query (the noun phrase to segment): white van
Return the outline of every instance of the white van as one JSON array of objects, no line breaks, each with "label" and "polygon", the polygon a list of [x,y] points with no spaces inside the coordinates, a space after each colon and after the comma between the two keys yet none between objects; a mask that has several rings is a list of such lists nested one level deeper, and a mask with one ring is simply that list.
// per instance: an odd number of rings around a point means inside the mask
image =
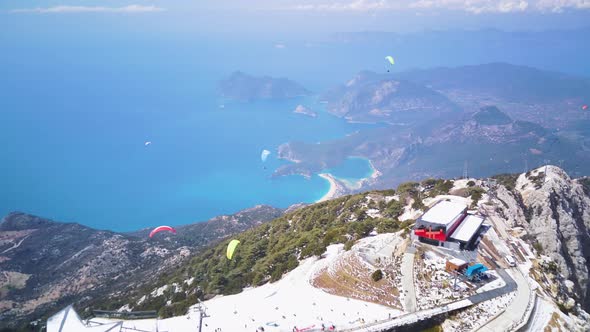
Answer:
[{"label": "white van", "polygon": [[514,267],[516,266],[516,262],[513,256],[508,255],[508,256],[505,257],[506,262],[510,265],[508,266]]}]

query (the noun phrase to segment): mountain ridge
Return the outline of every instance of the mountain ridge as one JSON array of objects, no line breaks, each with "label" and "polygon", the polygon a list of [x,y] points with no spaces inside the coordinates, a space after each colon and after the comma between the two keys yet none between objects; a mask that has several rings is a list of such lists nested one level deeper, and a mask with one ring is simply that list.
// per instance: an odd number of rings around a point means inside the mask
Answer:
[{"label": "mountain ridge", "polygon": [[121,233],[105,230],[97,230],[75,223],[62,223],[22,213],[11,213],[0,221],[0,267],[5,273],[0,276],[0,317],[3,322],[0,327],[6,327],[5,322],[14,327],[34,317],[41,317],[56,311],[59,307],[71,302],[88,303],[100,298],[129,288],[140,287],[143,283],[156,280],[161,274],[186,260],[194,252],[206,245],[274,218],[282,214],[283,210],[260,205],[231,215],[219,216],[208,221],[178,227],[177,236],[159,233],[153,239],[147,238],[148,230],[129,233]]}]

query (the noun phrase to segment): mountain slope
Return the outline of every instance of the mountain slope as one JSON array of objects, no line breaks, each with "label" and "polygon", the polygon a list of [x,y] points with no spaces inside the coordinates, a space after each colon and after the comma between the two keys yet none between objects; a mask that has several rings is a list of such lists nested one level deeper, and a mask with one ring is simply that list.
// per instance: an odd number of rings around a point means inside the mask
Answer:
[{"label": "mountain slope", "polygon": [[89,302],[111,293],[138,286],[149,281],[155,281],[159,275],[184,261],[203,246],[282,215],[282,210],[266,206],[258,206],[232,215],[216,217],[209,221],[178,227],[178,237],[160,233],[152,239],[147,238],[148,230],[127,234],[96,230],[76,223],[61,223],[21,213],[13,213],[5,217],[0,224],[0,279],[0,327],[9,322],[13,327],[33,317],[40,317],[72,302]]},{"label": "mountain slope", "polygon": [[431,69],[402,72],[399,77],[421,84],[427,85],[437,90],[459,90],[477,92],[484,92],[510,101],[529,102],[533,103],[576,98],[585,98],[590,97],[590,80],[560,73],[545,71],[534,68],[503,63],[490,63],[490,64],[466,66],[452,68],[444,67]]},{"label": "mountain slope", "polygon": [[388,75],[380,75],[370,72],[361,72],[345,84],[325,93],[322,98],[328,102],[327,108],[329,112],[352,121],[369,122],[404,123],[414,123],[422,119],[436,117],[446,113],[452,112],[457,109],[453,103],[441,94],[420,84],[416,84],[406,80],[397,80]]},{"label": "mountain slope", "polygon": [[273,175],[278,176],[294,174],[309,175],[327,168],[338,167],[348,156],[361,156],[369,159],[382,176],[364,182],[363,189],[391,187],[404,180],[428,177],[453,177],[461,174],[467,163],[468,173],[478,176],[488,176],[495,173],[520,171],[528,165],[533,166],[552,161],[564,160],[563,168],[577,176],[590,172],[590,154],[587,124],[590,119],[590,113],[581,109],[590,99],[590,79],[502,63],[493,63],[481,65],[417,70],[393,74],[379,74],[365,71],[358,74],[346,83],[326,92],[323,96],[331,113],[349,120],[382,124],[341,138],[316,144],[293,141],[282,144],[279,148],[279,157],[293,162],[279,167]]},{"label": "mountain slope", "polygon": [[[395,190],[368,192],[308,206],[235,236],[241,243],[235,258],[229,262],[224,256],[227,240],[211,247],[149,289],[126,298],[133,309],[157,309],[163,317],[184,314],[189,306],[201,299],[209,299],[219,294],[236,294],[246,287],[254,287],[281,279],[285,272],[295,269],[306,257],[323,255],[328,244],[343,243],[346,250],[373,231],[380,233],[399,232],[394,237],[407,235],[415,217],[419,215],[425,204],[430,205],[442,195],[450,194],[468,197],[472,207],[484,215],[493,229],[485,233],[477,257],[491,266],[502,267],[504,255],[515,253],[527,283],[540,286],[537,290],[546,308],[538,310],[559,310],[554,316],[569,330],[583,330],[590,317],[587,312],[587,289],[589,261],[587,257],[590,199],[588,195],[590,184],[586,178],[573,180],[558,167],[548,166],[546,183],[541,182],[543,167],[526,174],[503,175],[495,177],[497,184],[487,180],[469,179],[451,181],[429,179],[419,183],[404,183]],[[332,289],[336,281],[346,282],[346,277],[336,274],[329,278],[323,275],[317,280],[325,291],[339,293],[346,288]],[[369,300],[374,295],[362,286],[362,295],[353,295],[360,288],[353,288],[345,295]],[[479,307],[467,309],[460,317],[480,317]],[[365,271],[363,276],[353,274],[354,285],[360,285],[361,277],[368,277],[371,271]],[[392,284],[400,276],[387,276]],[[248,292],[244,292],[240,301],[247,301]],[[394,299],[392,306],[399,307],[398,299]]]},{"label": "mountain slope", "polygon": [[218,88],[222,96],[231,99],[241,101],[246,101],[270,99],[286,99],[304,96],[309,94],[310,92],[296,82],[283,78],[274,78],[266,76],[262,77],[255,77],[238,71],[233,73],[227,78],[221,81]]},{"label": "mountain slope", "polygon": [[536,169],[526,174],[521,175],[516,183],[516,189],[522,197],[523,208],[528,212],[529,219],[527,228],[534,239],[538,249],[558,263],[558,271],[573,284],[571,295],[586,311],[590,311],[590,232],[590,197],[584,193],[584,183],[588,183],[588,178],[574,181],[562,170],[556,167],[550,166],[549,167]]}]

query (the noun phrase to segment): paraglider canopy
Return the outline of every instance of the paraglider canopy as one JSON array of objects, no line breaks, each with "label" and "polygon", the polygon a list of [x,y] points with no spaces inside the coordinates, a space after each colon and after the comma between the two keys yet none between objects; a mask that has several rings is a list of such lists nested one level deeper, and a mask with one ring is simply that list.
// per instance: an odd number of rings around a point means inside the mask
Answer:
[{"label": "paraglider canopy", "polygon": [[152,238],[155,234],[160,232],[163,231],[168,231],[174,234],[176,234],[176,230],[173,228],[169,226],[161,226],[157,227],[150,232],[149,237]]},{"label": "paraglider canopy", "polygon": [[264,149],[261,154],[261,158],[262,162],[265,162],[266,161],[268,157],[271,153],[269,150]]},{"label": "paraglider canopy", "polygon": [[233,239],[235,240],[231,240],[227,248],[226,257],[231,260],[233,256],[235,250],[237,246],[240,242],[241,241],[237,240]]},{"label": "paraglider canopy", "polygon": [[391,65],[394,65],[395,63],[394,58],[391,56],[386,56],[385,59],[389,61]]},{"label": "paraglider canopy", "polygon": [[146,146],[148,146],[152,144],[152,142],[151,141],[147,141],[143,144]]},{"label": "paraglider canopy", "polygon": [[582,110],[587,110],[588,109],[588,105],[583,105],[582,108]]}]

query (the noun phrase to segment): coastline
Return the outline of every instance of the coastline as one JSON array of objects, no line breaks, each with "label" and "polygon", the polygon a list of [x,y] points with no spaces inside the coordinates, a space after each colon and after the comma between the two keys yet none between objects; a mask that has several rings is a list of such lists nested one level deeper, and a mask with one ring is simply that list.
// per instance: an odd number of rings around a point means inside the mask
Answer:
[{"label": "coastline", "polygon": [[351,191],[360,189],[365,184],[369,184],[373,179],[373,181],[383,174],[374,166],[374,165],[370,159],[364,158],[367,159],[372,170],[371,175],[356,181],[352,182],[345,179],[339,179],[335,177],[329,173],[321,173],[317,175],[321,177],[329,182],[330,187],[327,193],[325,194],[318,200],[314,203],[317,203],[336,198],[350,192]]},{"label": "coastline", "polygon": [[336,197],[343,191],[341,186],[333,176],[329,173],[321,173],[317,175],[328,181],[330,185],[329,191],[325,194],[318,200],[315,202],[317,203],[332,199]]}]

